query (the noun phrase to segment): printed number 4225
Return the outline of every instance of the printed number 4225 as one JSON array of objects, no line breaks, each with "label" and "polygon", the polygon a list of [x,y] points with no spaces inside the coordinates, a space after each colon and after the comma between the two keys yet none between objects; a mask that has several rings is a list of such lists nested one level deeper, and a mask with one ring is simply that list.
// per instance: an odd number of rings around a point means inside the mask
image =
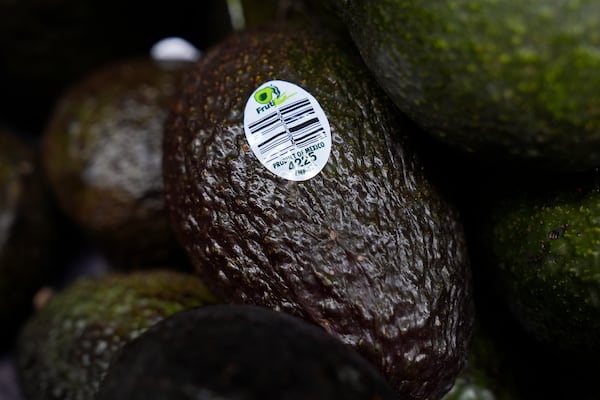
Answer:
[{"label": "printed number 4225", "polygon": [[306,153],[306,158],[303,152],[298,152],[295,156],[294,160],[289,162],[288,167],[291,170],[295,168],[295,167],[299,167],[306,166],[317,160],[317,156],[314,154],[315,153],[311,151]]}]

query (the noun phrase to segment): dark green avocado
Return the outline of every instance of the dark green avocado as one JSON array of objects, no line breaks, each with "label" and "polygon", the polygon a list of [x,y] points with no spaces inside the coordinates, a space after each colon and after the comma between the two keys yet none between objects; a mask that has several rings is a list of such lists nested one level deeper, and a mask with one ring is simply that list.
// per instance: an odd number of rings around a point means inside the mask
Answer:
[{"label": "dark green avocado", "polygon": [[497,162],[522,163],[530,167],[564,170],[586,170],[600,165],[600,95],[599,58],[600,38],[596,34],[600,28],[600,3],[590,0],[573,2],[521,1],[503,0],[488,2],[466,0],[452,1],[420,1],[330,0],[346,24],[365,61],[373,72],[382,88],[406,114],[432,135],[485,159],[492,158]]},{"label": "dark green avocado", "polygon": [[196,276],[163,269],[153,269],[124,274],[113,272],[98,276],[80,278],[55,295],[28,321],[19,337],[16,352],[19,378],[27,400],[81,400],[92,399],[111,361],[124,344],[136,337],[158,321],[176,312],[216,302],[214,297]]},{"label": "dark green avocado", "polygon": [[32,311],[32,299],[37,290],[52,279],[54,274],[55,238],[57,222],[56,211],[50,193],[44,183],[34,146],[7,128],[0,127],[0,327],[0,348],[9,347],[16,334],[19,327]]},{"label": "dark green avocado", "polygon": [[523,191],[506,193],[491,206],[484,245],[491,253],[492,270],[498,280],[500,290],[515,315],[528,333],[554,351],[571,356],[597,357],[600,346],[600,338],[597,334],[600,330],[600,179],[597,173],[548,180]]},{"label": "dark green avocado", "polygon": [[171,262],[180,251],[171,229],[164,201],[161,166],[163,124],[178,80],[186,64],[172,65],[168,68],[149,59],[144,58],[123,60],[92,71],[60,98],[42,136],[42,161],[50,185],[65,213],[96,240],[111,259],[111,264],[117,267],[136,267]]},{"label": "dark green avocado", "polygon": [[301,319],[270,309],[246,305],[210,305],[177,313],[163,320],[124,347],[119,357],[112,363],[95,400],[248,400],[279,399],[283,400],[324,399],[365,400],[387,400],[398,399],[394,391],[374,367],[349,347],[319,328]]},{"label": "dark green avocado", "polygon": [[[417,399],[439,398],[449,388],[463,363],[472,322],[470,271],[461,221],[456,210],[441,197],[420,163],[409,138],[417,129],[400,115],[377,86],[347,37],[338,37],[321,30],[308,30],[297,26],[287,29],[275,27],[237,33],[213,48],[183,79],[181,92],[166,124],[163,169],[167,202],[177,234],[200,275],[217,295],[229,302],[254,304],[284,311],[316,323],[357,350],[379,368],[402,397]],[[312,178],[299,181],[285,179],[267,170],[253,153],[244,132],[244,110],[248,99],[265,104],[251,109],[249,115],[271,109],[289,98],[287,105],[306,100],[299,88],[287,91],[281,83],[271,83],[255,94],[257,88],[274,79],[298,85],[317,99],[331,126],[332,147],[325,167]],[[310,163],[313,146],[321,146],[323,142],[303,147],[297,133],[295,152],[307,155],[266,164],[292,171],[297,162]],[[295,132],[315,122],[311,113],[280,126]]]}]

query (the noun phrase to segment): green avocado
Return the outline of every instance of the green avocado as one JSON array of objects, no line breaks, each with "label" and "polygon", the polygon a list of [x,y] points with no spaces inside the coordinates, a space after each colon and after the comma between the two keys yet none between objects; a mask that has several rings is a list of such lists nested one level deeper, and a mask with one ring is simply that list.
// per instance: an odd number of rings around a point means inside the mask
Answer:
[{"label": "green avocado", "polygon": [[161,166],[163,125],[180,75],[188,67],[186,63],[163,65],[146,58],[135,58],[113,63],[92,71],[60,97],[43,133],[41,150],[43,166],[52,190],[65,213],[98,242],[101,248],[109,257],[113,266],[124,268],[151,266],[166,263],[175,264],[174,259],[181,260],[180,249],[171,230],[164,201]]},{"label": "green avocado", "polygon": [[586,170],[600,165],[600,95],[597,89],[600,85],[600,37],[596,34],[600,28],[600,3],[590,0],[563,2],[501,0],[485,2],[470,1],[332,0],[338,14],[345,22],[365,61],[376,76],[381,87],[405,113],[431,134],[485,159],[490,157],[497,161],[521,163],[534,167],[561,170]]},{"label": "green avocado", "polygon": [[57,227],[56,209],[49,191],[44,183],[35,147],[8,128],[0,127],[0,327],[0,348],[10,347],[19,327],[32,312],[33,298],[38,289],[49,282],[57,272],[54,263]]},{"label": "green avocado", "polygon": [[[256,304],[284,311],[316,323],[355,349],[377,366],[403,397],[415,399],[437,398],[450,387],[464,360],[472,319],[470,271],[462,225],[458,211],[442,197],[426,174],[410,141],[417,128],[400,115],[372,78],[348,38],[319,29],[291,25],[239,32],[216,46],[184,77],[178,99],[165,125],[163,170],[167,202],[178,237],[207,286],[227,302]],[[244,118],[249,120],[250,137],[261,137],[266,156],[263,166],[245,135]],[[273,87],[271,102],[262,106],[253,96],[265,86]],[[328,155],[328,127],[331,143]],[[316,173],[307,180],[305,174]]]},{"label": "green avocado", "polygon": [[538,341],[563,354],[595,357],[600,349],[600,287],[600,177],[595,173],[545,180],[527,190],[506,193],[491,205],[483,243],[490,252],[492,271],[498,280],[499,287],[512,311],[525,329]]},{"label": "green avocado", "polygon": [[95,400],[228,400],[279,399],[284,400],[325,399],[364,400],[368,399],[391,400],[398,399],[394,391],[376,369],[349,347],[319,328],[301,319],[266,308],[247,305],[209,305],[200,308],[179,312],[159,322],[127,345],[111,365]]},{"label": "green avocado", "polygon": [[18,339],[16,350],[18,373],[24,394],[28,400],[91,400],[111,361],[123,345],[163,318],[176,312],[216,302],[214,297],[196,276],[164,269],[155,269],[128,273],[113,272],[98,276],[80,278],[52,297],[26,324]]}]

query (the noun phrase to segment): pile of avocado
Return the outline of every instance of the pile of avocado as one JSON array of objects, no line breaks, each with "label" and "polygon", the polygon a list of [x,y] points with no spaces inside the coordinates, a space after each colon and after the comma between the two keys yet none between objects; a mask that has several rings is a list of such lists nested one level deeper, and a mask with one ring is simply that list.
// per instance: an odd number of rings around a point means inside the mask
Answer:
[{"label": "pile of avocado", "polygon": [[[136,33],[116,44],[131,5],[112,17],[99,2],[58,0],[47,4],[0,4],[0,11],[12,34],[24,33],[32,47],[31,57],[46,53],[47,63],[17,67],[26,57],[14,48],[10,60],[0,55],[0,137],[0,294],[1,344],[0,394],[10,400],[116,400],[120,399],[213,400],[288,399],[513,400],[539,398],[600,399],[594,380],[600,368],[600,99],[600,45],[598,7],[589,0],[560,4],[500,0],[484,4],[471,1],[337,0],[212,1],[179,10],[182,21],[159,26],[154,8]],[[98,24],[91,15],[102,15],[114,46],[92,41],[62,73],[50,54],[66,56],[56,39],[98,38]],[[159,35],[183,35],[201,54],[200,59],[159,59],[149,51]],[[13,111],[23,100],[12,95],[19,82],[32,90],[30,120]],[[62,15],[75,32],[48,23],[47,15]],[[47,38],[33,27],[48,29]],[[33,19],[17,25],[12,19]]]}]

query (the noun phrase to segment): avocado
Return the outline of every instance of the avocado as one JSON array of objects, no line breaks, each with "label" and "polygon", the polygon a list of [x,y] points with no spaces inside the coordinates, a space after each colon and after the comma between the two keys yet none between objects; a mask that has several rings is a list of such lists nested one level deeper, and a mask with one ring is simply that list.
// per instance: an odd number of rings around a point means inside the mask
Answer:
[{"label": "avocado", "polygon": [[600,41],[596,36],[600,23],[600,3],[588,0],[574,2],[518,1],[502,0],[489,3],[467,0],[451,1],[414,1],[332,0],[328,2],[345,22],[365,62],[373,72],[383,90],[388,93],[398,107],[430,134],[483,159],[492,158],[497,162],[521,164],[533,168],[567,171],[587,170],[600,165],[600,152],[594,150],[600,146],[600,112],[598,95],[600,59],[597,55]]},{"label": "avocado", "polygon": [[164,201],[161,166],[163,124],[180,75],[188,67],[187,63],[165,65],[146,58],[135,58],[112,63],[89,73],[86,77],[68,90],[60,99],[43,133],[41,148],[43,166],[51,187],[65,213],[94,239],[111,260],[111,265],[120,268],[132,268],[165,263],[174,264],[186,261],[171,229]]},{"label": "avocado", "polygon": [[56,254],[54,250],[57,221],[56,216],[56,208],[52,201],[50,193],[43,180],[35,146],[8,127],[0,127],[0,327],[0,348],[10,348],[19,328],[32,311],[32,299],[38,289],[49,282],[58,271],[54,262]]},{"label": "avocado", "polygon": [[433,182],[429,180],[410,141],[418,129],[399,113],[374,82],[348,37],[290,23],[240,32],[217,44],[184,76],[179,94],[165,125],[163,171],[167,203],[178,238],[206,284],[225,302],[259,305],[279,310],[310,320],[353,347],[380,369],[401,397],[416,399],[439,398],[451,385],[464,360],[472,321],[470,268],[460,215],[437,191]]},{"label": "avocado", "polygon": [[301,319],[266,308],[247,305],[208,305],[202,307],[176,313],[158,323],[124,347],[122,352],[110,366],[106,377],[102,383],[96,400],[144,399],[197,400],[279,399],[283,400],[318,399],[390,399],[398,399],[394,391],[374,367],[352,349],[321,329]]},{"label": "avocado", "polygon": [[165,269],[140,270],[132,273],[112,272],[78,279],[56,294],[27,322],[19,337],[15,351],[20,381],[27,400],[47,399],[92,399],[111,361],[125,343],[139,335],[149,327],[165,317],[179,311],[216,302],[214,297],[196,276]]},{"label": "avocado", "polygon": [[597,258],[600,245],[600,177],[597,171],[587,174],[555,176],[531,185],[528,189],[508,191],[491,203],[484,228],[483,245],[489,253],[489,264],[491,272],[498,283],[498,293],[502,294],[510,309],[527,332],[554,352],[572,357],[595,358],[600,348],[600,339],[597,334],[600,327],[600,303],[597,298],[600,291],[600,265]]}]

